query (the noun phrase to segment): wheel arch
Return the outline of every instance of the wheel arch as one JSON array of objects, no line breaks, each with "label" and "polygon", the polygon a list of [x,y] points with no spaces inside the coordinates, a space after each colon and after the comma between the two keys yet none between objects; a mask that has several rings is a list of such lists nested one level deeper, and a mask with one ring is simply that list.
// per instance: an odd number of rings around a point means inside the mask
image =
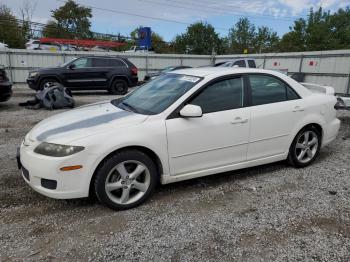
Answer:
[{"label": "wheel arch", "polygon": [[126,81],[126,82],[129,88],[130,84],[130,82],[127,76],[123,75],[113,75],[110,80],[108,86],[110,88],[112,84],[116,79],[120,79]]},{"label": "wheel arch", "polygon": [[315,122],[308,123],[303,125],[303,126],[296,131],[294,135],[291,142],[290,141],[290,146],[291,146],[298,133],[302,130],[307,127],[313,127],[317,130],[321,137],[321,144],[322,146],[322,142],[324,135],[324,130],[321,124],[315,121]]},{"label": "wheel arch", "polygon": [[44,75],[46,76],[42,76],[40,77],[38,86],[40,87],[42,83],[43,80],[48,79],[53,79],[57,80],[57,82],[62,84],[62,82],[60,78],[56,75]]},{"label": "wheel arch", "polygon": [[158,182],[160,181],[160,178],[163,173],[163,165],[159,156],[151,149],[147,147],[138,145],[135,145],[131,146],[127,146],[119,148],[109,153],[103,157],[95,168],[92,176],[90,180],[89,189],[89,196],[92,196],[94,193],[94,184],[93,182],[96,176],[97,171],[104,161],[113,155],[119,152],[129,150],[137,150],[142,152],[149,156],[156,166],[159,177],[158,176],[159,181]]}]

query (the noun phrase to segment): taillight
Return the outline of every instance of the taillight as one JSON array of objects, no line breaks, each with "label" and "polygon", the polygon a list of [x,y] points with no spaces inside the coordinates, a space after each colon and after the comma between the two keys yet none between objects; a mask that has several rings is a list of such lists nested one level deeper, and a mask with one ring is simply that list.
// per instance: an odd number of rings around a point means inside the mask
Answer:
[{"label": "taillight", "polygon": [[132,76],[133,75],[137,75],[138,73],[138,69],[135,67],[131,67]]}]

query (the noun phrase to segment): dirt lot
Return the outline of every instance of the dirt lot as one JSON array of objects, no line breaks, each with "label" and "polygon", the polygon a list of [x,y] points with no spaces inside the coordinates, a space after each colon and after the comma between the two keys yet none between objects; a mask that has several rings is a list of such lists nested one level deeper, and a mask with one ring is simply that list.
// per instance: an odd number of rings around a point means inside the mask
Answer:
[{"label": "dirt lot", "polygon": [[[0,105],[0,261],[25,260],[59,261],[63,260],[152,261],[230,261],[234,260],[251,261],[350,261],[350,113],[342,113],[338,115],[342,122],[341,131],[336,141],[322,150],[320,157],[312,166],[304,169],[296,169],[286,166],[283,162],[235,172],[231,172],[160,187],[150,201],[139,207],[128,211],[114,212],[91,200],[81,200],[69,201],[49,199],[36,193],[25,184],[16,166],[15,151],[26,133],[41,120],[60,111],[30,110],[18,108],[17,103],[31,98],[32,92],[25,88],[16,88],[13,99]],[[79,105],[112,98],[102,92],[75,96]]]}]

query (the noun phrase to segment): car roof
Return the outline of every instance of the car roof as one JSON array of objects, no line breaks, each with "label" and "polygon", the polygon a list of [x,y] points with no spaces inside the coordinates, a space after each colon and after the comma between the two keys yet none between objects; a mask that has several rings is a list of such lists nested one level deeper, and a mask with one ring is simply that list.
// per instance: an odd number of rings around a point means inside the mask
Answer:
[{"label": "car roof", "polygon": [[117,59],[115,58],[127,60],[127,58],[126,57],[118,56],[107,56],[99,55],[101,56],[95,55],[86,55],[78,57],[81,58],[106,58]]},{"label": "car roof", "polygon": [[168,73],[179,74],[190,75],[200,77],[217,77],[226,75],[231,74],[255,73],[266,73],[274,75],[278,75],[278,72],[270,70],[260,69],[255,68],[233,67],[202,67],[198,68],[193,68],[181,69],[177,70],[174,72],[170,72]]}]

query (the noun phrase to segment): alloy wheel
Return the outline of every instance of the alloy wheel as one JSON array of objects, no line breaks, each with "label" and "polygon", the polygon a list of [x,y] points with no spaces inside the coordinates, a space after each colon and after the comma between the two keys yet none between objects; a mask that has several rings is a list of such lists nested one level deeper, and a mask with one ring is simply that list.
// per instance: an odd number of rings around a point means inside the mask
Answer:
[{"label": "alloy wheel", "polygon": [[313,131],[308,130],[304,132],[298,137],[297,142],[295,148],[295,154],[298,161],[304,164],[309,162],[313,160],[313,159],[317,153],[318,147],[319,142],[317,134]]},{"label": "alloy wheel", "polygon": [[122,162],[117,165],[111,170],[107,176],[105,184],[105,188],[107,195],[109,199],[117,204],[122,205],[126,205],[134,203],[144,196],[148,189],[150,185],[151,179],[150,173],[147,167],[142,163],[138,161],[134,160],[130,160]]}]

